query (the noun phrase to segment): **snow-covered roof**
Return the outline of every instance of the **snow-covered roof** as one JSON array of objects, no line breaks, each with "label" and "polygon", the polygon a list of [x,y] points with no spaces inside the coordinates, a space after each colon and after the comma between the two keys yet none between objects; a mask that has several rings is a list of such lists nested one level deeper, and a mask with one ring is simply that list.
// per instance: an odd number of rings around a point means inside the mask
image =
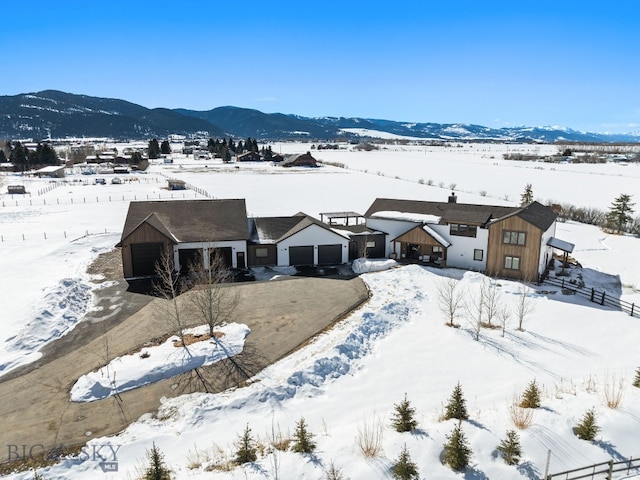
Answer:
[{"label": "snow-covered roof", "polygon": [[371,217],[376,218],[384,218],[398,220],[427,223],[436,224],[440,223],[441,217],[435,215],[414,213],[395,211],[380,211],[372,214]]},{"label": "snow-covered roof", "polygon": [[427,224],[426,224],[421,228],[428,234],[444,247],[447,248],[451,245],[451,243],[435,231]]}]

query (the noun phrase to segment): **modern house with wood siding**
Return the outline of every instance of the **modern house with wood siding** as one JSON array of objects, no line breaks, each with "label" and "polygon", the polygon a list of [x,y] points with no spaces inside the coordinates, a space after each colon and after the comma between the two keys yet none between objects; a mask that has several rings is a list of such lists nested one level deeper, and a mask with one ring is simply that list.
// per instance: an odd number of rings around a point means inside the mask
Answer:
[{"label": "modern house with wood siding", "polygon": [[488,274],[517,279],[537,280],[538,276],[543,273],[552,257],[555,231],[556,213],[550,208],[535,202],[523,207],[511,207],[457,203],[456,195],[452,193],[447,202],[436,202],[378,198],[365,213],[367,227],[387,233],[386,256],[400,260],[487,272]]}]

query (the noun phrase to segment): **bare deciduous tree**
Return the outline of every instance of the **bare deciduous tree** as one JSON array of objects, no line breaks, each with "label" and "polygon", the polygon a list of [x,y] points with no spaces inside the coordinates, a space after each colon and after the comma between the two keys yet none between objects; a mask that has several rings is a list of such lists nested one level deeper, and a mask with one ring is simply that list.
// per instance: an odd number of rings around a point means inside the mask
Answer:
[{"label": "bare deciduous tree", "polygon": [[496,285],[496,281],[485,278],[483,281],[485,298],[484,299],[485,316],[488,327],[492,328],[492,320],[498,316],[501,302],[501,294]]},{"label": "bare deciduous tree", "polygon": [[518,330],[522,331],[523,329],[522,325],[523,325],[525,319],[534,311],[535,307],[533,300],[529,295],[529,289],[525,284],[521,284],[517,292],[516,314],[518,319]]},{"label": "bare deciduous tree", "polygon": [[459,317],[464,306],[464,293],[459,287],[459,281],[450,277],[448,277],[441,280],[438,286],[438,301],[440,310],[444,314],[448,321],[448,326],[454,326],[455,319]]},{"label": "bare deciduous tree", "polygon": [[178,336],[184,348],[187,348],[184,336],[186,325],[186,320],[182,314],[181,308],[178,302],[178,297],[181,290],[180,283],[180,279],[175,269],[173,255],[165,251],[155,266],[156,279],[153,285],[154,290],[158,296],[166,301],[156,303],[157,314],[168,323],[173,333]]},{"label": "bare deciduous tree", "polygon": [[211,256],[209,268],[205,268],[200,256],[192,262],[189,269],[191,278],[196,284],[189,295],[189,300],[200,320],[209,327],[209,334],[214,340],[214,330],[229,321],[239,301],[238,292],[227,284],[231,278],[231,273],[222,256],[217,252]]},{"label": "bare deciduous tree", "polygon": [[480,333],[484,316],[486,296],[486,291],[488,287],[487,283],[483,281],[476,292],[469,291],[467,295],[467,301],[466,308],[469,315],[469,321],[474,330],[474,337],[476,341],[479,341]]},{"label": "bare deciduous tree", "polygon": [[504,305],[500,308],[498,312],[498,316],[502,329],[502,337],[504,337],[505,336],[506,326],[509,321],[511,316],[511,312],[508,306]]}]

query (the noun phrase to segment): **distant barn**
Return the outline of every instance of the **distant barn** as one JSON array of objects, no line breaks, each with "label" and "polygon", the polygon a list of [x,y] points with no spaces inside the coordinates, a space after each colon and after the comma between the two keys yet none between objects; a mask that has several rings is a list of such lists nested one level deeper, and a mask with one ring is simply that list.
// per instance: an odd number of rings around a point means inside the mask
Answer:
[{"label": "distant barn", "polygon": [[298,166],[309,167],[318,167],[317,162],[315,158],[308,152],[304,154],[288,155],[280,164],[281,166],[286,167]]}]

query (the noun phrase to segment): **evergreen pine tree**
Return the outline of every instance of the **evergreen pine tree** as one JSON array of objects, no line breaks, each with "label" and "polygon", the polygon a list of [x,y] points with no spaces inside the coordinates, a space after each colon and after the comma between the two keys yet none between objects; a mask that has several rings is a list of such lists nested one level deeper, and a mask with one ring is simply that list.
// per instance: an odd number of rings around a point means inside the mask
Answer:
[{"label": "evergreen pine tree", "polygon": [[149,460],[149,464],[143,476],[143,480],[171,480],[170,470],[165,466],[164,459],[164,455],[153,442],[151,450],[147,451],[147,455]]},{"label": "evergreen pine tree", "polygon": [[404,400],[399,404],[394,405],[395,411],[392,417],[392,424],[396,431],[401,432],[407,432],[415,430],[417,426],[417,422],[414,417],[415,415],[415,408],[413,408],[405,392]]},{"label": "evergreen pine tree", "polygon": [[632,385],[635,387],[640,388],[640,366],[636,371],[635,377]]},{"label": "evergreen pine tree", "polygon": [[615,199],[611,206],[609,211],[606,216],[606,220],[611,227],[615,228],[618,233],[622,232],[627,224],[632,220],[632,215],[634,211],[633,207],[635,204],[631,202],[631,195],[627,194],[622,194]]},{"label": "evergreen pine tree", "polygon": [[461,422],[458,422],[451,434],[446,437],[447,441],[444,446],[444,463],[454,470],[459,471],[463,470],[468,466],[470,457],[472,452],[461,428]]},{"label": "evergreen pine tree", "polygon": [[235,460],[235,464],[242,464],[256,461],[257,459],[256,446],[255,441],[251,433],[248,423],[243,433],[236,442],[236,448],[237,448]]},{"label": "evergreen pine tree", "polygon": [[153,138],[155,139],[150,140],[148,144],[148,158],[151,159],[156,159],[160,157],[160,147],[157,139]]},{"label": "evergreen pine tree", "polygon": [[524,391],[520,405],[520,407],[525,408],[540,408],[540,392],[535,379],[528,385],[526,390]]},{"label": "evergreen pine tree", "polygon": [[586,412],[584,416],[578,425],[573,428],[574,434],[581,439],[590,441],[594,440],[596,435],[600,429],[596,424],[595,419],[595,413],[593,409],[591,409]]},{"label": "evergreen pine tree", "polygon": [[391,468],[391,472],[394,479],[401,480],[411,480],[419,478],[417,466],[411,459],[405,444],[398,457]]},{"label": "evergreen pine tree", "polygon": [[507,465],[517,465],[522,454],[518,435],[516,431],[512,430],[508,430],[506,433],[506,438],[502,440],[500,444],[497,448],[498,451],[502,452],[504,460]]},{"label": "evergreen pine tree", "polygon": [[160,150],[162,154],[170,154],[171,152],[171,148],[170,144],[168,140],[163,140],[160,147]]},{"label": "evergreen pine tree", "polygon": [[5,153],[4,150],[0,149],[0,163],[4,163],[8,161],[8,158],[7,158]]},{"label": "evergreen pine tree", "polygon": [[44,480],[44,477],[36,471],[34,469],[34,475],[33,480]]},{"label": "evergreen pine tree", "polygon": [[315,450],[316,446],[312,439],[313,435],[308,431],[305,419],[301,418],[296,424],[294,435],[294,442],[292,446],[292,450],[297,453],[310,453]]},{"label": "evergreen pine tree", "polygon": [[532,184],[526,184],[525,190],[524,191],[521,195],[521,199],[520,204],[521,206],[525,206],[532,202],[533,202],[534,198],[533,197]]},{"label": "evergreen pine tree", "polygon": [[468,413],[466,407],[466,402],[463,396],[462,390],[459,382],[458,382],[451,395],[449,402],[446,407],[446,410],[444,419],[446,420],[451,419],[466,420],[469,418]]}]

